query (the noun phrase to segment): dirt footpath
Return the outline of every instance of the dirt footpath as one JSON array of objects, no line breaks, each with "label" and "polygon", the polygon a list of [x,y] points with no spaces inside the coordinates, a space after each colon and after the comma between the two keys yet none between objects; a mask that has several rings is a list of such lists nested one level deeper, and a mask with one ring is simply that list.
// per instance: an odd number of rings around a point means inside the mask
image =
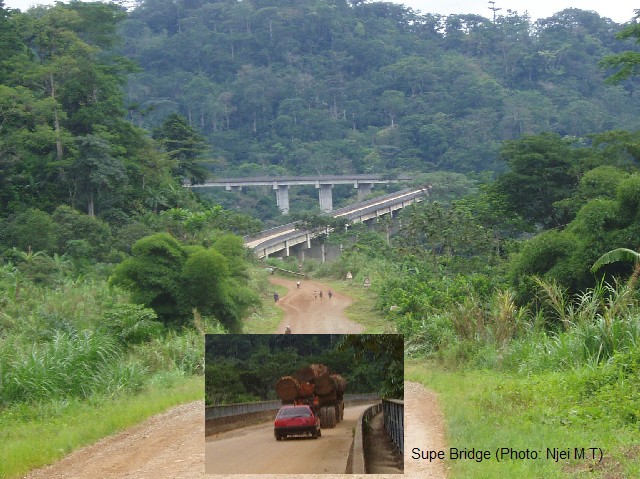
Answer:
[{"label": "dirt footpath", "polygon": [[275,277],[270,277],[270,282],[284,287],[288,289],[288,293],[280,298],[278,304],[285,312],[284,318],[278,328],[276,333],[284,333],[286,326],[290,326],[293,334],[336,334],[361,333],[364,328],[359,324],[348,319],[345,315],[344,311],[352,302],[351,298],[335,292],[329,297],[327,285],[318,282],[307,280],[300,281],[300,289],[296,285],[296,281]]},{"label": "dirt footpath", "polygon": [[[49,467],[33,471],[24,477],[28,479],[208,479],[222,478],[245,479],[290,478],[311,479],[327,476],[290,474],[282,475],[259,475],[239,474],[227,475],[205,474],[204,402],[193,402],[172,409],[164,413],[153,417],[141,424],[73,453]],[[411,459],[411,449],[415,447],[440,450],[445,448],[445,427],[436,395],[418,384],[405,381],[405,474],[417,479],[446,477],[444,464]],[[287,313],[282,325],[282,332],[287,320],[295,333],[341,333],[359,332],[362,328],[344,317],[344,309],[351,301],[347,298],[336,293],[330,301],[326,295],[327,285],[310,281],[304,282],[300,290],[295,289],[295,282],[273,278],[289,288],[289,293],[279,301]],[[313,298],[314,288],[323,289],[323,300]],[[246,460],[251,461],[251,452],[246,450]]]}]

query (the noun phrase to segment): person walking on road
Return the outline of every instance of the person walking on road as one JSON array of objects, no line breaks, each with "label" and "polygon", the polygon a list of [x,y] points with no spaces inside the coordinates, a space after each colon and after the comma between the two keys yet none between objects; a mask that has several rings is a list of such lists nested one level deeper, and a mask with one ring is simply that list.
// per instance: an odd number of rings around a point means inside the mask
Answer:
[{"label": "person walking on road", "polygon": [[333,293],[329,288],[328,293],[329,300],[330,298],[331,300]]},{"label": "person walking on road", "polygon": [[301,283],[300,281],[297,281],[296,285],[297,289],[300,289]]},{"label": "person walking on road", "polygon": [[279,299],[279,294],[276,292],[275,291],[273,295],[275,303],[278,303]]},{"label": "person walking on road", "polygon": [[323,293],[321,289],[319,292],[319,296],[322,301],[323,295]]},{"label": "person walking on road", "polygon": [[314,300],[316,300],[318,295],[318,291],[316,290],[314,290]]}]

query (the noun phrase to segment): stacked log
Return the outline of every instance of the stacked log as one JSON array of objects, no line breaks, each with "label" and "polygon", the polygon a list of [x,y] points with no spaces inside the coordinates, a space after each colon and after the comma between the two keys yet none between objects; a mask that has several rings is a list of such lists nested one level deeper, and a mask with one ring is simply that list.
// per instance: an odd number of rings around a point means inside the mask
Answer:
[{"label": "stacked log", "polygon": [[306,398],[310,397],[314,395],[314,384],[309,382],[301,382],[299,385],[298,393],[300,398]]},{"label": "stacked log", "polygon": [[315,393],[322,396],[333,395],[337,397],[341,397],[346,389],[346,381],[340,374],[333,374],[329,375],[321,376],[315,379]]},{"label": "stacked log", "polygon": [[299,397],[299,393],[300,385],[297,379],[291,376],[284,376],[276,381],[275,388],[276,392],[279,398],[284,401],[292,401]]},{"label": "stacked log", "polygon": [[284,376],[277,380],[275,387],[276,392],[279,398],[285,403],[291,403],[298,399],[304,399],[313,397],[315,395],[319,396],[322,403],[326,403],[342,399],[346,386],[346,381],[340,374],[331,374],[327,366],[320,364],[311,364],[295,372],[293,376]]},{"label": "stacked log", "polygon": [[329,368],[325,365],[321,364],[311,364],[300,369],[294,373],[294,377],[300,382],[313,382],[318,377],[325,376],[330,374]]}]

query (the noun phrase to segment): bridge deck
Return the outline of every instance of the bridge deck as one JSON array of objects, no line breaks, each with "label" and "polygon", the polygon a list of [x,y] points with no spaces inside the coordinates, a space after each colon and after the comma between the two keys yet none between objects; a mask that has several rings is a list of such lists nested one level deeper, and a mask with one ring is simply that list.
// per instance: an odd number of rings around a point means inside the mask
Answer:
[{"label": "bridge deck", "polygon": [[[429,192],[426,188],[404,190],[386,195],[333,211],[330,215],[335,218],[344,217],[349,219],[351,223],[362,222],[391,212],[402,208],[414,202],[420,201],[423,196]],[[294,222],[271,229],[266,230],[257,236],[245,239],[245,245],[253,250],[260,257],[264,257],[279,251],[286,250],[290,247],[308,241],[319,233],[296,229]]]}]

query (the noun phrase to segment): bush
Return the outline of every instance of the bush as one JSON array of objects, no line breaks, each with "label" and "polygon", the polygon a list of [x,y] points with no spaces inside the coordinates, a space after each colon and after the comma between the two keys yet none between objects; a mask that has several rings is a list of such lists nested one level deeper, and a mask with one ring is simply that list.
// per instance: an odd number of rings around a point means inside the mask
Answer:
[{"label": "bush", "polygon": [[137,344],[160,336],[164,329],[163,325],[155,320],[158,318],[154,311],[141,305],[131,304],[120,304],[113,307],[104,314],[104,321],[111,332],[124,344]]}]

